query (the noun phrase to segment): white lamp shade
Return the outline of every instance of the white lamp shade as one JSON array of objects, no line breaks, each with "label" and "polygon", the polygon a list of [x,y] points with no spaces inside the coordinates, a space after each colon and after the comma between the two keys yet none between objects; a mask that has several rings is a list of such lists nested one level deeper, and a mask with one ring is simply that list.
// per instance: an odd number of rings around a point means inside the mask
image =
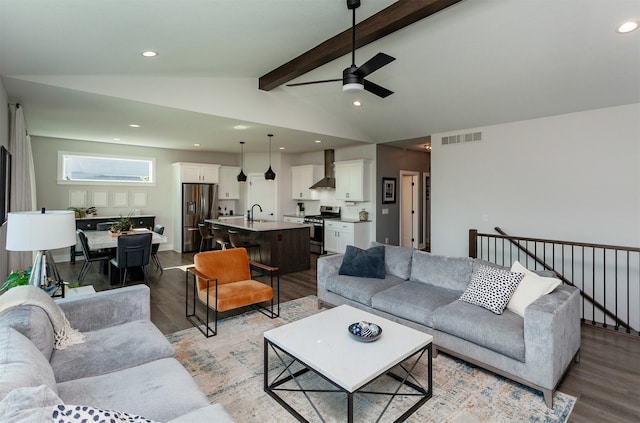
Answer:
[{"label": "white lamp shade", "polygon": [[12,251],[31,251],[50,250],[60,248],[68,247],[76,244],[76,235],[75,214],[73,211],[47,210],[44,214],[40,211],[14,212],[8,214],[6,249]]}]

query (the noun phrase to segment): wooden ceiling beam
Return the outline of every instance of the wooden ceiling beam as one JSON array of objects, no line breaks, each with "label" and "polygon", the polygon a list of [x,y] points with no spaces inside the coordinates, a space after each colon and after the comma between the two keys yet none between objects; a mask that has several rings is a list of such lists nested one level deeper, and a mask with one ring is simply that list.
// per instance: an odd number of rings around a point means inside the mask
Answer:
[{"label": "wooden ceiling beam", "polygon": [[[368,44],[440,11],[463,0],[400,0],[356,25],[356,49]],[[268,91],[342,56],[351,52],[351,27],[341,33],[329,39],[259,78],[259,89]]]}]

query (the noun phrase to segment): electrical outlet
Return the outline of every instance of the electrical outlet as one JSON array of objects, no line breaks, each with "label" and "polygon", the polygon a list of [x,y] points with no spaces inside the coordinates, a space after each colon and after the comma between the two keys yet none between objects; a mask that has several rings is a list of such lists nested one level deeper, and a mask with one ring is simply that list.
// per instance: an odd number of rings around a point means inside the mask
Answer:
[{"label": "electrical outlet", "polygon": [[382,215],[387,215],[389,214],[389,210],[388,208],[384,208],[380,211],[382,211]]},{"label": "electrical outlet", "polygon": [[387,244],[389,244],[389,237],[385,237],[384,243]]}]

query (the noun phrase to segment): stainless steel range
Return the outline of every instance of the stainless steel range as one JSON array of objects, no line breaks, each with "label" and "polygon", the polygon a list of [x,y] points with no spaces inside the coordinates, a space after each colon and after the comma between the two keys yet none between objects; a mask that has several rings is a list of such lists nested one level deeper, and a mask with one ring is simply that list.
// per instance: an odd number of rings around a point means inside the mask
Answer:
[{"label": "stainless steel range", "polygon": [[313,226],[310,239],[310,252],[318,254],[324,254],[324,221],[327,219],[340,219],[340,206],[320,206],[320,215],[309,215],[304,217],[304,222],[314,225]]}]

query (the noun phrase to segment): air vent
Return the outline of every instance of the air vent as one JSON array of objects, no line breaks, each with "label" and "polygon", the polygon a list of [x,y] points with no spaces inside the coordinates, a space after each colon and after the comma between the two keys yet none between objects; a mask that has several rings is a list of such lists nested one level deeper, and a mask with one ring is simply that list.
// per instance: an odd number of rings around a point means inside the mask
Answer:
[{"label": "air vent", "polygon": [[473,133],[453,135],[442,137],[442,145],[456,144],[469,142],[482,141],[482,132],[477,132]]}]

